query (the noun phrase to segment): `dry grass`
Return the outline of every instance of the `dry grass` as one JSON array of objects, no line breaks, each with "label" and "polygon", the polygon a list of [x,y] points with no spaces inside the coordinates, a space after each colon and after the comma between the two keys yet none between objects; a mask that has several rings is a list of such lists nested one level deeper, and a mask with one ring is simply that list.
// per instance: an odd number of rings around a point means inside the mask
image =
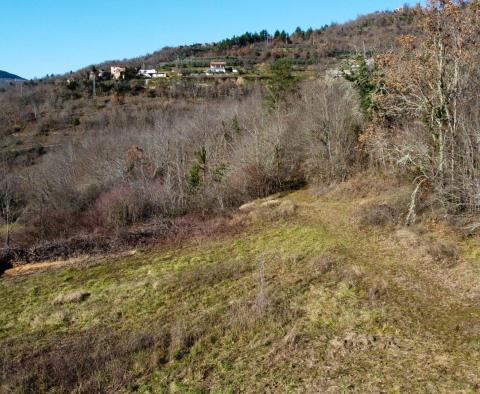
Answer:
[{"label": "dry grass", "polygon": [[[371,226],[360,229],[354,225],[359,204],[389,203],[398,190],[390,189],[377,196],[337,198],[338,189],[317,198],[306,190],[253,203],[247,211],[276,211],[283,205],[297,207],[286,216],[238,214],[249,219],[244,232],[228,235],[221,239],[205,238],[161,250],[139,251],[134,255],[108,258],[79,267],[69,265],[52,271],[4,279],[0,282],[0,341],[3,356],[0,360],[0,392],[266,392],[423,392],[475,392],[479,386],[478,360],[480,356],[478,299],[473,297],[478,269],[478,243],[462,241],[449,234],[450,242],[456,241],[459,264],[448,271],[429,256],[429,246],[448,237],[434,230],[399,229]],[[91,293],[79,303],[78,292]]]},{"label": "dry grass", "polygon": [[[405,189],[395,188],[396,194],[392,196],[388,195],[382,199],[369,197],[363,202],[359,206],[357,210],[357,219],[359,226],[363,227],[376,226],[402,225],[405,221],[409,202],[409,196]],[[379,195],[385,196],[385,193]]]},{"label": "dry grass", "polygon": [[[291,201],[279,199],[280,195],[275,195],[261,200],[257,200],[243,205],[239,208],[240,213],[246,215],[246,218],[253,222],[257,221],[272,221],[280,219],[287,219],[297,211],[298,205]],[[242,221],[240,217],[240,222]]]},{"label": "dry grass", "polygon": [[79,290],[72,293],[64,294],[60,294],[53,299],[53,304],[55,305],[59,305],[71,303],[80,303],[84,301],[92,295],[88,292]]},{"label": "dry grass", "polygon": [[458,250],[456,246],[452,244],[449,244],[441,242],[436,242],[428,248],[428,251],[433,260],[434,261],[443,265],[450,267],[452,267],[456,265],[458,258]]}]

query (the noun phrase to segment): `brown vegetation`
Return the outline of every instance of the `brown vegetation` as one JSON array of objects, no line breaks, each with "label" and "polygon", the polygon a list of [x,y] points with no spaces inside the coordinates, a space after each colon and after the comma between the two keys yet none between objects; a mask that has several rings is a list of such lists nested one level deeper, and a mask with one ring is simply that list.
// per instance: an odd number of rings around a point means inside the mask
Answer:
[{"label": "brown vegetation", "polygon": [[401,48],[379,58],[378,90],[374,95],[376,120],[366,138],[372,156],[384,166],[391,166],[416,176],[417,184],[423,186],[432,185],[438,199],[450,213],[478,212],[479,206],[479,194],[478,181],[480,174],[478,159],[480,155],[479,138],[478,97],[480,90],[478,67],[480,56],[478,36],[480,37],[480,9],[478,1],[435,1],[431,0],[426,8],[418,10],[424,33],[424,37],[405,36],[400,39]]},{"label": "brown vegetation", "polygon": [[191,212],[208,212],[221,211],[255,198],[302,185],[308,180],[341,180],[354,171],[359,159],[354,146],[362,123],[355,92],[347,83],[318,82],[304,84],[272,110],[266,107],[260,92],[239,100],[227,100],[193,105],[189,109],[172,112],[171,108],[153,112],[137,111],[134,117],[123,120],[121,115],[115,120],[116,126],[108,125],[80,139],[72,140],[62,148],[48,154],[36,165],[16,173],[17,192],[25,202],[14,219],[24,225],[23,236],[16,235],[17,244],[24,239],[29,243],[66,239],[85,233],[101,235],[156,217],[165,219]]}]

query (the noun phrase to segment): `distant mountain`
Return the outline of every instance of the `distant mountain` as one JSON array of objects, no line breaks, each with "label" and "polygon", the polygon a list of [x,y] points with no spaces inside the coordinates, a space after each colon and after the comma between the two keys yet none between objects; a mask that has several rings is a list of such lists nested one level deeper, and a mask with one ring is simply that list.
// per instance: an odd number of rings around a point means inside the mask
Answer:
[{"label": "distant mountain", "polygon": [[4,71],[0,70],[0,85],[10,83],[8,82],[17,81],[24,81],[25,79],[17,75]]},{"label": "distant mountain", "polygon": [[17,75],[12,74],[8,72],[0,70],[0,79],[10,79],[21,80],[25,80],[25,79]]}]

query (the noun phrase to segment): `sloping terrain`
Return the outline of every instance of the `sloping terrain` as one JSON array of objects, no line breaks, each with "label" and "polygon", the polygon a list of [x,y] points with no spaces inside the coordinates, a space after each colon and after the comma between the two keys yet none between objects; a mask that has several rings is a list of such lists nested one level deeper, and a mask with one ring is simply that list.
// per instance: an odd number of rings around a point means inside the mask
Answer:
[{"label": "sloping terrain", "polygon": [[7,84],[10,82],[17,81],[21,81],[25,80],[25,79],[17,75],[12,74],[5,71],[0,70],[0,86],[6,84]]},{"label": "sloping terrain", "polygon": [[[118,127],[118,120],[140,114],[146,117],[150,113],[174,102],[178,104],[187,101],[190,105],[199,99],[212,101],[218,98],[242,97],[260,86],[259,81],[268,78],[268,65],[285,56],[293,61],[296,76],[307,79],[325,75],[326,70],[335,69],[343,62],[359,54],[377,55],[397,48],[399,37],[405,34],[421,34],[414,10],[407,8],[400,12],[378,12],[360,17],[344,24],[333,24],[316,29],[298,30],[292,33],[276,32],[266,41],[262,34],[250,33],[226,39],[218,43],[186,45],[174,48],[164,48],[151,54],[132,59],[114,60],[96,64],[95,68],[109,70],[111,66],[144,67],[159,69],[169,74],[169,78],[149,82],[147,89],[144,80],[135,78],[125,81],[98,81],[94,101],[92,84],[88,78],[93,64],[74,72],[25,82],[21,85],[8,86],[12,79],[6,79],[0,91],[0,161],[4,160],[20,168],[36,165],[45,153],[59,149],[73,141],[79,140],[108,126]],[[226,75],[211,78],[204,75],[212,60],[222,59],[239,70],[241,77]],[[7,78],[16,78],[12,74],[5,73]],[[0,85],[3,78],[0,70]]]},{"label": "sloping terrain", "polygon": [[20,80],[24,80],[23,78],[5,71],[0,70],[0,79],[11,79]]},{"label": "sloping terrain", "polygon": [[[300,28],[291,33],[277,31],[273,32],[247,33],[222,40],[216,43],[210,43],[187,45],[176,47],[166,47],[147,55],[125,60],[107,61],[97,65],[98,68],[108,68],[119,63],[130,66],[152,65],[156,67],[161,66],[174,67],[180,65],[183,69],[194,68],[198,66],[205,67],[209,65],[210,60],[225,58],[231,65],[250,64],[256,64],[282,56],[291,57],[298,64],[328,64],[333,60],[365,51],[369,53],[382,53],[397,47],[397,38],[404,34],[422,34],[417,24],[415,9],[405,6],[400,12],[382,11],[360,16],[353,20],[341,24],[335,23],[314,29],[310,28],[304,31]],[[89,70],[86,68],[78,71],[81,73]]]},{"label": "sloping terrain", "polygon": [[243,233],[193,241],[177,247],[138,251],[133,255],[72,262],[33,274],[21,273],[0,279],[0,348],[0,391],[11,392],[224,392],[475,392],[480,389],[480,330],[479,239],[457,236],[433,219],[418,227],[404,228],[398,222],[412,188],[386,180],[366,177],[345,183],[330,191],[303,190],[247,204],[232,217],[231,225],[241,222],[247,225]]}]

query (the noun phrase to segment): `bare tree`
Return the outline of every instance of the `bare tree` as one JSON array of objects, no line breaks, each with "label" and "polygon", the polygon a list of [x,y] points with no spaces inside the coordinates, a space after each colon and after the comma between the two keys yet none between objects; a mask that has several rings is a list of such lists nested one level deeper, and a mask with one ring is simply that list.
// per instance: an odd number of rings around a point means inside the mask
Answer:
[{"label": "bare tree", "polygon": [[5,222],[5,245],[8,249],[10,245],[10,237],[11,225],[13,214],[13,184],[12,176],[8,169],[6,163],[0,166],[0,213],[2,218]]},{"label": "bare tree", "polygon": [[[411,127],[411,120],[415,119],[424,124],[422,131],[430,135],[429,149],[425,151],[419,142],[424,139],[420,136],[408,135],[412,138],[408,149],[403,141],[390,147],[398,164],[415,163],[414,170],[422,172],[420,179],[428,178],[445,204],[452,210],[476,209],[479,205],[478,196],[480,191],[477,180],[480,175],[479,158],[479,140],[480,132],[468,118],[480,89],[478,69],[476,65],[480,59],[479,43],[480,31],[480,2],[476,0],[469,2],[458,0],[430,0],[425,8],[418,9],[424,33],[421,37],[402,36],[400,50],[381,57],[379,63],[381,71],[379,82],[382,88],[375,98],[383,122],[387,129],[401,132]],[[405,155],[398,158],[399,151]]]}]

